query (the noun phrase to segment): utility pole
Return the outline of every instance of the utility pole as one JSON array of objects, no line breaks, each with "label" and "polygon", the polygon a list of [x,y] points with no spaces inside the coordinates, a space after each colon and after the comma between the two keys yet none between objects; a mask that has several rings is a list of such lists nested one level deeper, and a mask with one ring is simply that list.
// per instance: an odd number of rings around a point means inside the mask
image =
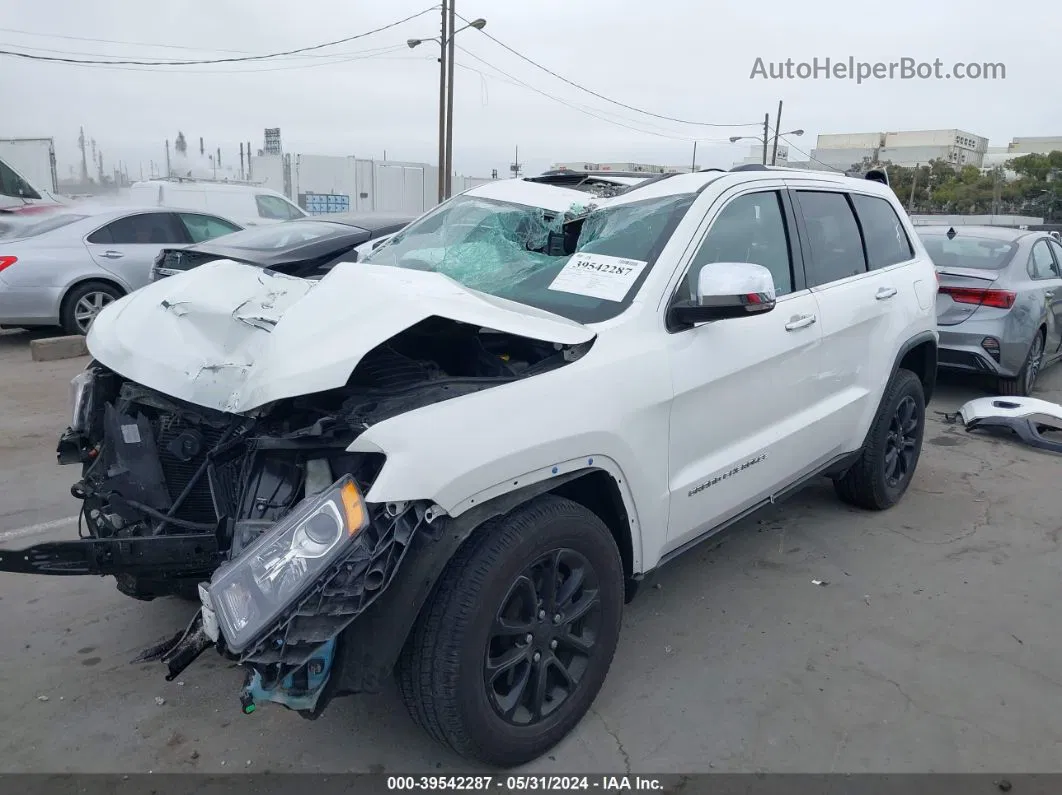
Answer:
[{"label": "utility pole", "polygon": [[218,147],[217,150],[217,154],[216,163],[218,167],[221,167],[221,154],[220,147]]},{"label": "utility pole", "polygon": [[446,199],[452,195],[452,185],[453,169],[452,154],[453,132],[452,127],[454,94],[453,89],[454,73],[456,21],[455,0],[448,0],[448,29],[447,56],[447,105],[446,128],[446,162],[447,166],[446,181]]},{"label": "utility pole", "polygon": [[244,146],[242,141],[239,145],[240,169],[240,179],[243,180],[244,178]]},{"label": "utility pole", "polygon": [[167,179],[172,175],[170,155],[170,143],[168,138],[165,143],[166,157],[166,171],[165,175]]},{"label": "utility pole", "polygon": [[79,134],[78,143],[81,155],[81,181],[83,184],[88,182],[88,175],[86,151],[86,139],[85,139],[83,127],[81,127]]},{"label": "utility pole", "polygon": [[440,57],[439,58],[440,68],[439,127],[438,182],[438,202],[443,202],[446,197],[446,126],[447,70],[446,66],[447,58],[447,30],[449,22],[449,0],[442,0],[441,9]]},{"label": "utility pole", "polygon": [[909,200],[908,211],[909,215],[913,213],[913,206],[917,182],[918,172],[921,165],[916,163],[915,168],[912,173],[912,181],[911,192]]},{"label": "utility pole", "polygon": [[780,99],[778,106],[773,143],[771,162],[772,166],[776,165],[777,157],[779,130],[780,132],[780,121],[783,103]]},{"label": "utility pole", "polygon": [[993,170],[994,174],[993,195],[992,215],[1000,215],[1001,194],[1003,170],[999,165]]},{"label": "utility pole", "polygon": [[764,118],[763,145],[762,163],[765,167],[767,164],[767,154],[769,134],[769,113],[767,113]]},{"label": "utility pole", "polygon": [[510,168],[513,178],[518,178],[521,173],[521,165],[519,161],[519,149],[517,145],[515,148],[515,154],[514,161],[511,165]]},{"label": "utility pole", "polygon": [[199,141],[200,143],[200,152],[201,156],[205,156],[204,141],[203,137],[200,137]]},{"label": "utility pole", "polygon": [[250,180],[252,179],[251,152],[251,145],[248,140],[246,147],[247,157],[247,179]]},{"label": "utility pole", "polygon": [[694,140],[693,145],[693,153],[691,171],[696,173],[697,169],[696,164],[697,142],[698,141]]}]

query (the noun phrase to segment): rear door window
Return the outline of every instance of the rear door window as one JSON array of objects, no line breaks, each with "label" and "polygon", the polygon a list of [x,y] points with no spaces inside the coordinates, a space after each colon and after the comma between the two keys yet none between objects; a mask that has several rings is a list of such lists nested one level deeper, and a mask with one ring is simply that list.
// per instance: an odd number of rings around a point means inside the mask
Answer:
[{"label": "rear door window", "polygon": [[174,213],[157,212],[132,215],[114,221],[98,230],[88,237],[88,243],[117,245],[182,244],[191,242],[187,232]]},{"label": "rear door window", "polygon": [[1062,244],[1061,244],[1054,240],[1049,240],[1049,245],[1055,257],[1055,278],[1062,278]]},{"label": "rear door window", "polygon": [[179,216],[193,243],[202,242],[235,232],[242,228],[215,216],[193,213],[180,213]]},{"label": "rear door window", "polygon": [[913,250],[909,239],[902,223],[891,203],[883,198],[861,194],[852,194],[852,201],[862,228],[869,268],[873,270],[905,262],[913,258]]},{"label": "rear door window", "polygon": [[1051,279],[1055,278],[1054,268],[1055,264],[1047,240],[1041,239],[1034,244],[1030,256],[1027,269],[1030,277],[1036,280]]},{"label": "rear door window", "polygon": [[796,190],[794,196],[803,218],[810,250],[810,262],[805,263],[809,287],[819,286],[867,272],[867,267],[860,230],[846,194],[838,192]]}]

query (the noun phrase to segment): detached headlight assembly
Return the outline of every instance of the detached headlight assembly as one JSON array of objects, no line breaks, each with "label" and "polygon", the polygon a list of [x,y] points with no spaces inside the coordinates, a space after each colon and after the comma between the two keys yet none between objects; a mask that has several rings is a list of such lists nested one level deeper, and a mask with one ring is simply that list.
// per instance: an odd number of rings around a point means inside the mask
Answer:
[{"label": "detached headlight assembly", "polygon": [[351,476],[344,476],[323,493],[305,500],[290,514],[258,538],[237,558],[224,564],[215,571],[209,587],[209,596],[228,649],[237,654],[242,652],[315,582],[317,578],[348,551],[353,540],[368,525],[368,514],[361,494]]},{"label": "detached headlight assembly", "polygon": [[70,429],[76,432],[82,432],[87,430],[89,425],[89,416],[93,402],[93,393],[96,375],[93,369],[87,369],[74,377],[70,382],[71,398],[71,408]]}]

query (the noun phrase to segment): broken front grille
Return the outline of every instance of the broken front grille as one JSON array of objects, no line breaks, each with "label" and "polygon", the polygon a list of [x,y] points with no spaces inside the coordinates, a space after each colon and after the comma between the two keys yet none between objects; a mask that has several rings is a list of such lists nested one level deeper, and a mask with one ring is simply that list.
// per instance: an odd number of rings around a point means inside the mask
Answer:
[{"label": "broken front grille", "polygon": [[221,464],[214,468],[213,479],[219,494],[215,495],[211,487],[211,479],[205,466],[209,453],[221,442],[227,431],[223,428],[192,424],[177,415],[158,415],[152,424],[157,442],[158,452],[168,492],[174,504],[188,490],[173,516],[179,519],[206,524],[216,522],[219,516],[217,508],[230,515],[235,508],[237,481],[239,470],[238,461]]}]

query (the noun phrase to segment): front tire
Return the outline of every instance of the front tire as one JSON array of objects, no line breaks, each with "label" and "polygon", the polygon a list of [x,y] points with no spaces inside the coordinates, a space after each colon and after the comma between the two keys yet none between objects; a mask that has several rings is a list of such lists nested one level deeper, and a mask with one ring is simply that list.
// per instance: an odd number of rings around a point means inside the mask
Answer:
[{"label": "front tire", "polygon": [[841,500],[856,507],[878,511],[888,509],[898,502],[909,486],[919,459],[925,428],[925,401],[922,383],[916,374],[901,368],[889,383],[858,461],[842,476],[834,480],[835,489]]},{"label": "front tire", "polygon": [[450,561],[427,608],[421,613],[399,661],[397,673],[402,697],[413,719],[437,740],[467,758],[504,768],[536,759],[567,735],[588,711],[607,674],[618,642],[624,595],[624,571],[617,546],[604,522],[578,503],[547,494],[479,528]]}]

